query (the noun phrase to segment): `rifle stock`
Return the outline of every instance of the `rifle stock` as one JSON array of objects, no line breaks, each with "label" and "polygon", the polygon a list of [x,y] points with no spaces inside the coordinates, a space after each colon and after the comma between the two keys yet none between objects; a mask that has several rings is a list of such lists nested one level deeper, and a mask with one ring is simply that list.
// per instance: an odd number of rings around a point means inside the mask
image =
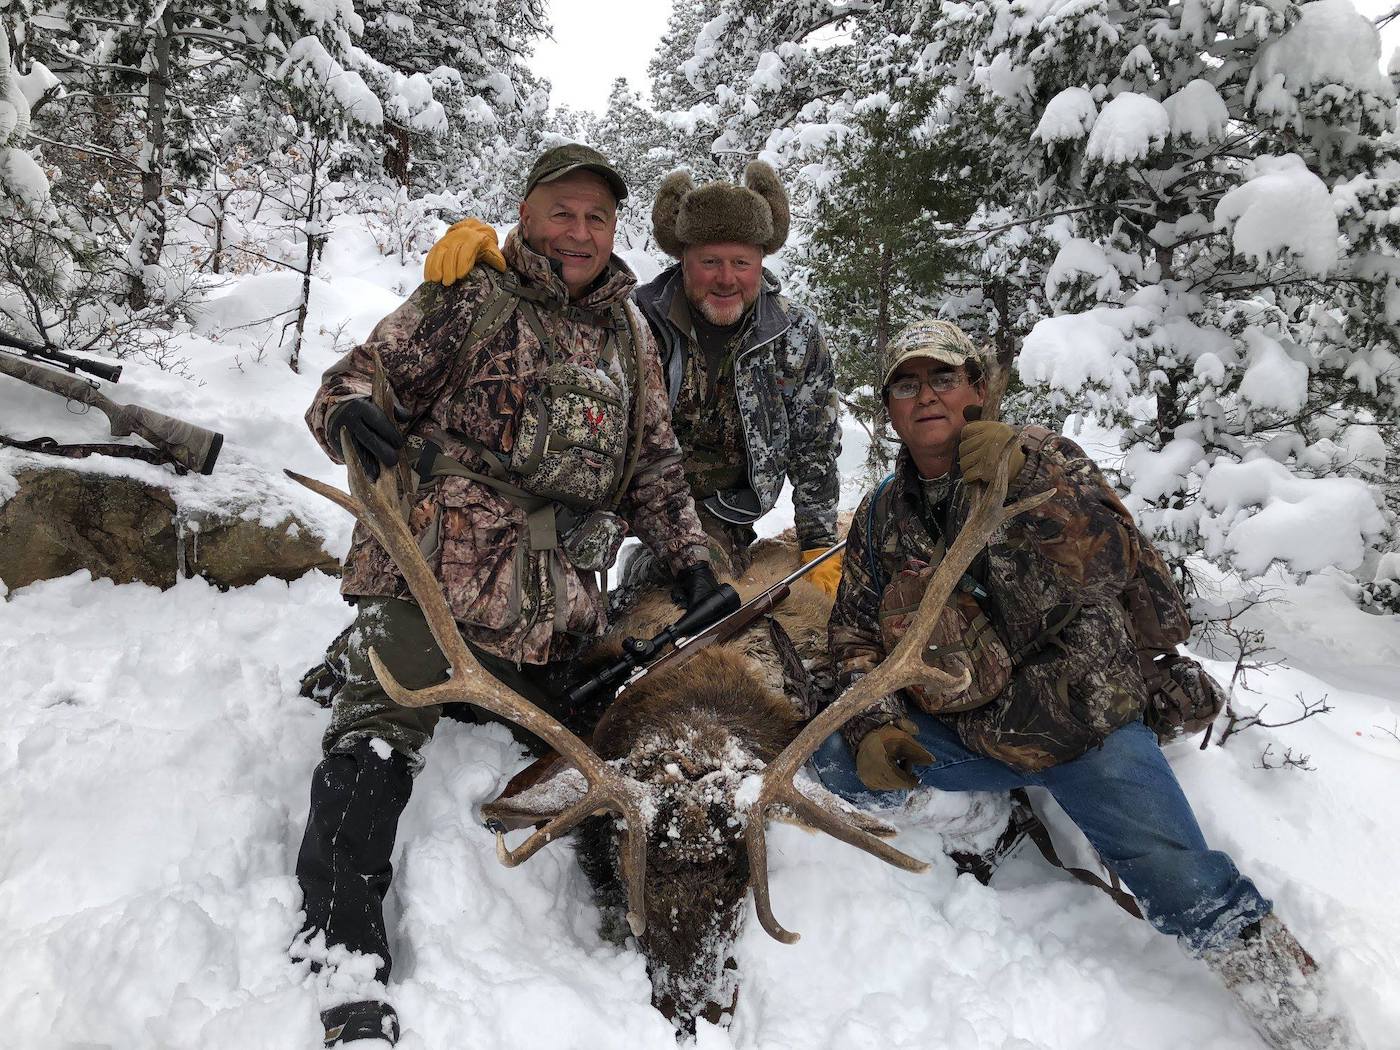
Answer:
[{"label": "rifle stock", "polygon": [[112,435],[121,437],[137,434],[181,466],[205,475],[212,472],[223,443],[223,435],[165,415],[139,405],[115,403],[87,382],[60,371],[6,355],[0,355],[0,372],[26,383],[73,401],[98,409],[107,417]]}]

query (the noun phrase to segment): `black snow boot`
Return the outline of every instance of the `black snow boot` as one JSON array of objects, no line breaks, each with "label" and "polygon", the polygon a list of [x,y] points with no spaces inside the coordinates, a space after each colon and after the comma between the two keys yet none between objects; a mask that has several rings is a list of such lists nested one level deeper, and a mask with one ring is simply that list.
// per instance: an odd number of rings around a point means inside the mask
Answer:
[{"label": "black snow boot", "polygon": [[304,896],[305,924],[296,945],[304,945],[311,936],[323,931],[327,948],[340,946],[358,953],[379,955],[381,961],[374,976],[381,982],[387,981],[391,962],[381,906],[392,877],[391,859],[399,817],[411,795],[412,781],[407,758],[378,741],[359,740],[350,751],[327,754],[314,773],[307,826],[295,869]]},{"label": "black snow boot", "polygon": [[323,1011],[321,1017],[325,1030],[325,1047],[335,1047],[370,1040],[377,1040],[389,1046],[396,1045],[399,1035],[398,1019],[392,1007],[380,1001],[367,1000],[343,1004]]}]

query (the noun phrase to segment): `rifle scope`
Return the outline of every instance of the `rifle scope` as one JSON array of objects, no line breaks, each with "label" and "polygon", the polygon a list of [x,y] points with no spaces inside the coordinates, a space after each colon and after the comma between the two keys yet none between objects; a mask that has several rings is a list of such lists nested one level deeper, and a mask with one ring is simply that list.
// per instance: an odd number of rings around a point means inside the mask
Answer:
[{"label": "rifle scope", "polygon": [[631,637],[624,639],[621,659],[605,668],[593,677],[565,692],[565,700],[573,708],[581,707],[597,690],[614,687],[638,668],[644,666],[677,640],[694,636],[740,608],[741,602],[739,595],[731,585],[723,584],[674,623],[650,639],[644,640]]},{"label": "rifle scope", "polygon": [[122,366],[78,358],[62,351],[48,349],[0,332],[0,347],[8,347],[24,356],[58,366],[71,373],[82,372],[113,383],[118,382],[122,371]]}]

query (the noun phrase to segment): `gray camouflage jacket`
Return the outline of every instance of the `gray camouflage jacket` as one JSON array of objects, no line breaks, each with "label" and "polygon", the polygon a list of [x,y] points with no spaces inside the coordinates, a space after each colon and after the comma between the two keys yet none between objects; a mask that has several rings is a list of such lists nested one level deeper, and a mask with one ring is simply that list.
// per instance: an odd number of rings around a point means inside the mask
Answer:
[{"label": "gray camouflage jacket", "polygon": [[[841,441],[832,363],[815,312],[782,296],[777,279],[765,269],[764,283],[734,362],[735,391],[747,446],[750,488],[722,492],[704,502],[707,509],[721,519],[746,525],[774,508],[786,476],[792,480],[797,539],[803,551],[836,543],[836,509],[839,493],[838,459]],[[670,319],[674,297],[683,294],[679,263],[633,291],[633,298],[656,336],[670,403],[675,405],[687,355],[699,351],[694,341]]]}]

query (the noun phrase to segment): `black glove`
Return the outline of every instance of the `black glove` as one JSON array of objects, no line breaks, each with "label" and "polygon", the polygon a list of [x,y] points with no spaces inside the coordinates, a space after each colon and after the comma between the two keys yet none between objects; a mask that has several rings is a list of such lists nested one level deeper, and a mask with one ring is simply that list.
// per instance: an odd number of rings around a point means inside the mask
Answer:
[{"label": "black glove", "polygon": [[[371,481],[377,479],[381,465],[392,467],[398,464],[398,450],[404,446],[404,439],[392,421],[368,397],[359,397],[345,402],[333,409],[327,420],[327,437],[333,448],[339,450],[341,446],[340,430],[347,429],[366,474]],[[396,408],[395,415],[406,421],[407,417]]]},{"label": "black glove", "polygon": [[684,569],[676,577],[671,593],[671,601],[688,611],[694,608],[700,601],[717,591],[719,586],[710,564],[701,561]]}]

